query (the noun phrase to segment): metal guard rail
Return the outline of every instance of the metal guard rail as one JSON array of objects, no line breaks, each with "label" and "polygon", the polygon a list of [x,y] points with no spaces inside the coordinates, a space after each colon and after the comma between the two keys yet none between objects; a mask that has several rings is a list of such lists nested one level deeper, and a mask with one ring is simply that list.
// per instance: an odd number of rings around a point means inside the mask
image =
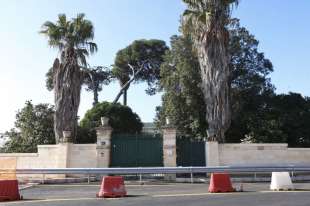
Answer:
[{"label": "metal guard rail", "polygon": [[[228,166],[206,167],[155,167],[133,168],[54,168],[56,169],[48,168],[24,169],[16,169],[16,174],[121,174],[169,174],[192,173],[213,173],[217,172],[238,173],[254,173],[277,172],[310,172],[310,165],[304,166],[287,165],[285,166]],[[0,169],[0,173],[8,173],[8,170]]]}]

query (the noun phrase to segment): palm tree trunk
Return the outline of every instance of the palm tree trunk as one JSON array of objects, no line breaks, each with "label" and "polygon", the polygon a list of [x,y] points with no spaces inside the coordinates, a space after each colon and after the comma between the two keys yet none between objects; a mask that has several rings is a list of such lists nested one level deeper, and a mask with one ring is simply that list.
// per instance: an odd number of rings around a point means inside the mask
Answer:
[{"label": "palm tree trunk", "polygon": [[206,117],[208,124],[208,141],[214,141],[225,142],[225,131],[229,128],[231,121],[231,117],[229,89],[229,75],[230,75],[228,63],[229,62],[228,53],[225,40],[223,36],[215,35],[210,36],[206,42],[206,38],[199,42],[198,51],[200,67],[201,67],[202,87],[204,94],[205,101],[206,105]]},{"label": "palm tree trunk", "polygon": [[[58,58],[54,64],[54,71],[56,71],[54,79],[55,102],[54,131],[55,131],[56,143],[66,141],[73,142],[75,141],[77,126],[77,115],[80,102],[80,96],[82,81],[81,71],[73,54],[68,51],[65,60],[60,65]],[[63,131],[71,131],[71,137],[69,140],[65,140],[63,136]]]},{"label": "palm tree trunk", "polygon": [[93,106],[97,105],[99,101],[98,98],[98,87],[94,87],[93,94],[94,95],[94,99]]}]

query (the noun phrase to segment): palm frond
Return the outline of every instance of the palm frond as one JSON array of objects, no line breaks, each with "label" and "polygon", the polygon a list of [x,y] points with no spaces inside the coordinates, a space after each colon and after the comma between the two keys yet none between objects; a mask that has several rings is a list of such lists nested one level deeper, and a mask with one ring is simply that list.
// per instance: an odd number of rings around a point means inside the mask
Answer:
[{"label": "palm frond", "polygon": [[77,59],[81,65],[86,66],[87,64],[86,59],[90,54],[94,54],[98,49],[96,44],[92,41],[94,37],[94,29],[93,25],[91,21],[85,19],[85,14],[81,13],[82,14],[77,14],[76,18],[72,18],[69,22],[65,14],[58,14],[58,20],[54,23],[50,21],[45,22],[42,26],[40,33],[48,37],[48,42],[51,47],[56,48],[62,53],[67,48],[72,48],[76,51]]},{"label": "palm frond", "polygon": [[78,49],[80,50],[76,50],[76,54],[78,59],[79,65],[84,66],[82,67],[87,67],[86,55],[87,54],[82,51],[84,49]]},{"label": "palm frond", "polygon": [[201,38],[208,33],[217,32],[223,32],[219,30],[216,31],[212,29],[217,28],[222,28],[226,27],[229,22],[229,20],[233,6],[237,6],[240,0],[184,0],[182,1],[188,5],[188,9],[184,11],[183,15],[182,24],[182,28],[183,32],[190,35],[196,38]]},{"label": "palm frond", "polygon": [[59,14],[58,17],[58,21],[57,22],[60,27],[67,27],[68,23],[67,19],[65,14]]},{"label": "palm frond", "polygon": [[91,42],[87,42],[89,49],[90,53],[93,54],[98,51],[98,48],[96,43]]}]

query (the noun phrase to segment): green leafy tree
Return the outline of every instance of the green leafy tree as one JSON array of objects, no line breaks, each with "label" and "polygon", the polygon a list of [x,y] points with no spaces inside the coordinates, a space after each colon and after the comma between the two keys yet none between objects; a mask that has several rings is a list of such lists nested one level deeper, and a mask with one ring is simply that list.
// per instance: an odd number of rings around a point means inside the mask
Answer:
[{"label": "green leafy tree", "polygon": [[95,128],[89,128],[78,126],[77,131],[76,143],[79,144],[91,144],[96,143],[97,139],[96,131]]},{"label": "green leafy tree", "polygon": [[168,48],[164,41],[151,39],[153,40],[137,40],[125,48],[117,52],[112,72],[119,82],[121,87],[121,89],[114,101],[114,103],[118,102],[121,95],[123,95],[123,104],[127,106],[127,92],[132,82],[147,82],[148,87],[145,91],[149,94],[155,94],[156,88],[160,75],[160,66],[163,60],[163,56]]},{"label": "green leafy tree", "polygon": [[143,125],[138,115],[132,111],[129,107],[118,104],[115,104],[107,102],[103,102],[97,104],[91,109],[87,111],[84,117],[80,122],[80,126],[86,133],[90,134],[91,138],[87,138],[94,140],[95,128],[101,125],[100,119],[104,116],[109,118],[109,123],[113,129],[113,133],[140,133],[142,129]]},{"label": "green leafy tree", "polygon": [[283,132],[287,138],[286,142],[287,142],[290,147],[310,147],[310,129],[309,125],[310,119],[310,97],[304,97],[300,94],[296,93],[290,93],[288,94],[278,95],[274,97],[273,106],[274,110],[279,114],[278,121],[278,125],[280,125]]},{"label": "green leafy tree", "polygon": [[31,101],[27,101],[22,109],[17,112],[16,117],[15,126],[16,127],[5,133],[9,136],[9,140],[2,149],[2,152],[37,152],[37,145],[51,144],[55,144],[55,141],[53,127],[53,123],[54,107],[47,104],[43,104],[33,105]]},{"label": "green leafy tree", "polygon": [[165,123],[165,118],[168,117],[172,124],[174,124],[177,128],[184,136],[199,137],[206,137],[207,124],[205,118],[205,107],[203,94],[200,87],[201,79],[199,72],[199,63],[196,54],[193,49],[192,41],[188,38],[179,36],[171,36],[171,48],[165,56],[164,61],[161,67],[161,89],[165,92],[162,98],[163,104],[161,108],[157,108],[157,124],[163,126]]},{"label": "green leafy tree", "polygon": [[[72,131],[72,141],[75,140],[77,127],[77,116],[80,100],[81,87],[85,78],[86,73],[82,71],[87,65],[86,58],[97,51],[97,45],[92,41],[94,37],[94,29],[92,23],[88,20],[86,20],[84,14],[78,14],[77,17],[67,21],[66,14],[60,14],[57,21],[54,23],[50,21],[45,22],[42,26],[42,30],[39,32],[46,36],[48,40],[48,44],[52,47],[58,49],[60,55],[60,59],[56,58],[53,65],[52,69],[49,73],[53,78],[53,85],[55,96],[55,121],[54,129],[57,143],[63,139],[63,131]],[[48,82],[50,85],[51,81]]]},{"label": "green leafy tree", "polygon": [[87,74],[85,80],[84,78],[84,83],[87,87],[86,90],[88,91],[92,91],[93,93],[93,106],[94,106],[100,102],[98,100],[99,92],[102,91],[102,87],[103,85],[107,85],[111,82],[112,76],[111,71],[107,68],[105,68],[101,66],[97,66],[87,70],[88,76]]},{"label": "green leafy tree", "polygon": [[[273,70],[273,65],[269,59],[265,58],[264,53],[258,51],[259,42],[255,38],[246,28],[240,26],[238,19],[232,19],[229,28],[230,36],[229,51],[231,56],[230,60],[231,80],[230,84],[232,112],[232,124],[226,134],[226,138],[227,142],[240,142],[240,140],[251,132],[248,126],[250,119],[255,119],[256,114],[262,114],[265,110],[265,106],[269,98],[274,95],[274,87],[271,83],[269,75]],[[261,125],[261,129],[265,126]]]},{"label": "green leafy tree", "polygon": [[297,93],[290,93],[288,94],[274,95],[269,97],[266,102],[265,106],[260,108],[260,112],[255,115],[256,116],[252,115],[249,119],[248,126],[250,132],[245,139],[245,141],[256,143],[287,143],[291,147],[310,147],[310,129],[307,123],[309,122],[310,118],[310,101],[308,97],[305,98],[301,95]]}]

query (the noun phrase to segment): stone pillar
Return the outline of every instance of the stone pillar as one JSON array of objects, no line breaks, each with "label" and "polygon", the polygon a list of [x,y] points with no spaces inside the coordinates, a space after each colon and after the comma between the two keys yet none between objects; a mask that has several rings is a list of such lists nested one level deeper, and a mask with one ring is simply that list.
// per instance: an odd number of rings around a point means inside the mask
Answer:
[{"label": "stone pillar", "polygon": [[104,125],[97,128],[96,127],[97,137],[97,149],[96,147],[97,153],[97,168],[105,168],[109,167],[110,161],[110,157],[111,141],[111,137],[113,129],[108,125]]},{"label": "stone pillar", "polygon": [[217,141],[210,141],[206,142],[206,166],[219,166],[219,145]]},{"label": "stone pillar", "polygon": [[[163,155],[164,167],[175,167],[177,166],[176,161],[176,132],[177,132],[176,128],[175,128],[171,126],[167,126],[163,128]],[[165,180],[174,181],[175,181],[176,177],[176,175],[174,174],[169,174],[165,175]]]}]

